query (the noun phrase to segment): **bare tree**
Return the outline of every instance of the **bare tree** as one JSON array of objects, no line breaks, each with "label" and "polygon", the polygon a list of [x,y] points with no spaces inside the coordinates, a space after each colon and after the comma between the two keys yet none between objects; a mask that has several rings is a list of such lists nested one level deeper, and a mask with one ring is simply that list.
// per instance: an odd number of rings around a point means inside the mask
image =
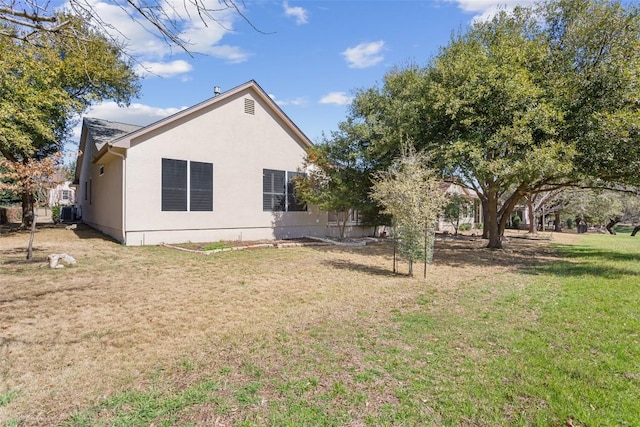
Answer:
[{"label": "bare tree", "polygon": [[47,190],[59,183],[56,179],[59,174],[61,153],[57,153],[41,160],[30,158],[22,162],[16,162],[8,160],[4,158],[0,158],[0,190],[8,190],[20,194],[26,194],[33,199],[31,205],[33,219],[31,223],[30,235],[27,252],[26,260],[31,260],[33,256],[33,243],[36,226],[36,216],[34,212],[37,202],[43,200]]},{"label": "bare tree", "polygon": [[[262,33],[244,14],[244,0],[218,0],[207,2],[203,0],[185,0],[181,2],[164,0],[147,2],[143,0],[109,0],[109,5],[115,6],[123,11],[134,21],[172,46],[176,46],[189,53],[189,40],[184,39],[181,34],[185,21],[200,20],[205,26],[218,25],[226,29],[224,21],[219,18],[225,11],[236,13],[256,31]],[[111,34],[118,29],[100,11],[95,2],[88,0],[69,0],[64,9],[57,7],[49,0],[0,0],[0,35],[27,41],[37,34],[43,32],[64,32],[69,26],[68,15],[78,16],[91,23],[99,32]]]}]

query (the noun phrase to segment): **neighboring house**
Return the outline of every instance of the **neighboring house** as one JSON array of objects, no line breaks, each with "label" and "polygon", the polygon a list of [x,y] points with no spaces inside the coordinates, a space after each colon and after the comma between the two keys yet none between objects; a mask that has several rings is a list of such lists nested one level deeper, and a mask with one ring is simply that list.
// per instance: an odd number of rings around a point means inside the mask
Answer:
[{"label": "neighboring house", "polygon": [[72,186],[72,181],[66,181],[61,184],[59,184],[49,190],[48,199],[48,206],[52,207],[55,206],[69,206],[75,204],[75,198],[76,190]]},{"label": "neighboring house", "polygon": [[252,240],[327,235],[327,214],[301,204],[293,195],[293,179],[299,172],[306,150],[312,143],[255,81],[251,81],[148,126],[142,127],[90,118],[84,118],[80,142],[81,155],[76,172],[78,214],[83,222],[128,245],[235,240]]},{"label": "neighboring house", "polygon": [[[458,224],[469,224],[471,228],[475,228],[483,222],[481,202],[478,196],[474,191],[453,182],[445,182],[440,186],[440,190],[451,195],[455,194],[460,195],[469,200],[469,202],[465,210],[464,208]],[[455,232],[453,224],[445,220],[443,215],[441,216],[436,226],[437,231]]]}]

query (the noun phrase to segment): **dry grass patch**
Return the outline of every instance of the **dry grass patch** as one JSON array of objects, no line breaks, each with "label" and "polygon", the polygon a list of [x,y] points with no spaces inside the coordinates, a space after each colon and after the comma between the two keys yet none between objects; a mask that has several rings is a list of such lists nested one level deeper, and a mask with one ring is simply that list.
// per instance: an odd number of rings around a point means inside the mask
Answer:
[{"label": "dry grass patch", "polygon": [[[0,421],[20,420],[24,426],[56,424],[122,390],[188,390],[195,380],[214,375],[217,401],[195,407],[181,415],[183,421],[207,426],[211,420],[225,425],[246,419],[247,414],[290,393],[302,393],[305,387],[339,400],[346,389],[345,399],[356,399],[353,407],[373,415],[399,398],[389,391],[399,380],[382,371],[362,354],[361,346],[374,345],[383,353],[394,346],[388,328],[379,328],[397,313],[415,309],[425,291],[437,292],[436,303],[452,304],[461,285],[512,280],[512,274],[523,265],[554,258],[544,243],[513,239],[505,251],[487,251],[480,240],[437,241],[434,265],[430,266],[428,281],[391,274],[391,248],[383,243],[360,248],[312,247],[225,252],[209,256],[182,252],[162,247],[124,247],[81,225],[76,231],[54,228],[39,229],[35,239],[38,257],[64,252],[77,259],[77,266],[52,271],[38,263],[18,263],[29,234],[8,232],[0,235],[0,375],[0,396],[12,395],[0,407]],[[340,328],[351,329],[357,325],[360,331],[356,340],[350,333],[339,334]],[[353,390],[362,390],[362,402],[358,403]]]}]

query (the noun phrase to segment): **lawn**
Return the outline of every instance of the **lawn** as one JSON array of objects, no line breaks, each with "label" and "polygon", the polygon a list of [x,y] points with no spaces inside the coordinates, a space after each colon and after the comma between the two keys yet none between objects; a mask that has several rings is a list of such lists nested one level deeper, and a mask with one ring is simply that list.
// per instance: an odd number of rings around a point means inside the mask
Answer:
[{"label": "lawn", "polygon": [[434,425],[479,426],[608,426],[640,425],[640,262],[640,239],[628,236],[554,234],[552,241],[512,238],[500,252],[483,249],[483,240],[439,240],[427,280],[391,274],[392,248],[383,243],[360,247],[317,246],[280,249],[267,248],[202,255],[161,247],[122,247],[81,226],[77,231],[54,228],[40,230],[36,236],[36,258],[63,251],[78,259],[78,265],[58,270],[20,262],[28,234],[7,233],[0,235],[0,425],[19,426],[56,425],[81,426],[412,426]]}]

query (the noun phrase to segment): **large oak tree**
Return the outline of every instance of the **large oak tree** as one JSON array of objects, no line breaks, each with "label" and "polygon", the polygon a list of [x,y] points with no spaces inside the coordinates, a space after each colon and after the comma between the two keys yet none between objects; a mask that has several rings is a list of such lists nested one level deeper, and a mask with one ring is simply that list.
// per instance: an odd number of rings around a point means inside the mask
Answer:
[{"label": "large oak tree", "polygon": [[398,155],[399,147],[407,140],[414,141],[417,149],[427,151],[435,166],[445,175],[458,177],[460,183],[474,189],[482,200],[490,248],[501,248],[504,230],[513,209],[525,196],[579,183],[624,182],[637,185],[640,156],[640,101],[638,87],[640,71],[640,23],[638,7],[607,0],[560,0],[498,13],[492,20],[473,23],[466,31],[456,35],[425,67],[411,66],[394,69],[385,76],[381,86],[359,91],[353,104],[350,120],[362,157],[382,168]]},{"label": "large oak tree", "polygon": [[[70,128],[77,116],[93,104],[110,98],[121,104],[127,104],[139,91],[138,79],[129,62],[122,57],[119,47],[100,34],[92,30],[80,19],[69,16],[65,18],[74,29],[74,37],[64,34],[45,32],[31,38],[29,42],[0,37],[0,154],[9,161],[26,163],[31,159],[39,160],[61,149]],[[23,195],[23,224],[30,225],[32,216],[33,199],[26,190]]]}]

